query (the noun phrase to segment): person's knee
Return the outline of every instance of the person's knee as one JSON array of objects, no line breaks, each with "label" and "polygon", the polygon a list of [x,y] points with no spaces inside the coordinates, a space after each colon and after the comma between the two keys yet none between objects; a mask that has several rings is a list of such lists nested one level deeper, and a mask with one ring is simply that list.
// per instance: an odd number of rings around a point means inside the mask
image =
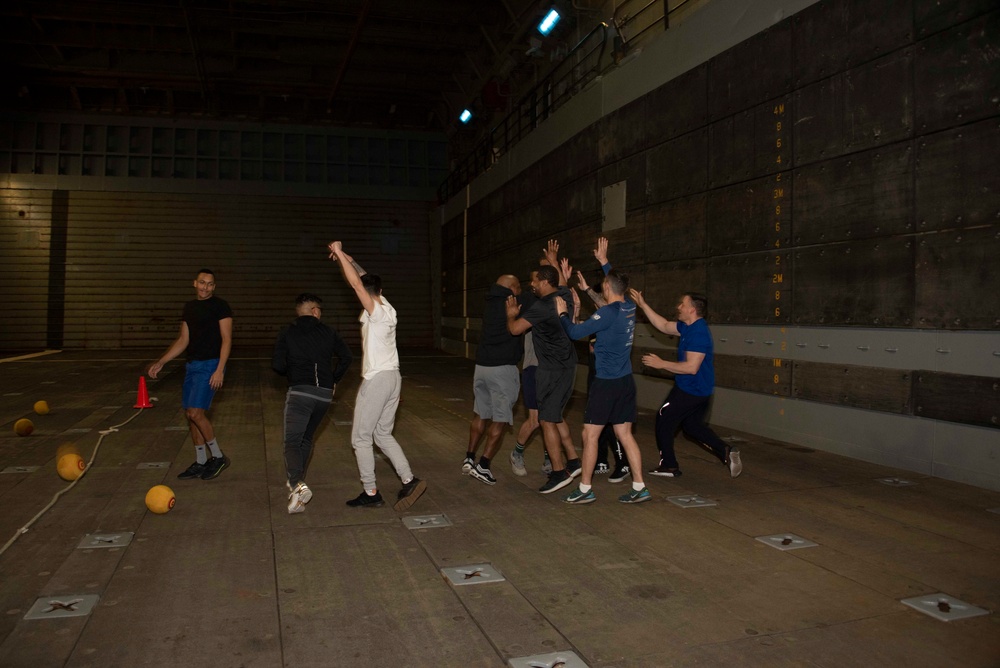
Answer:
[{"label": "person's knee", "polygon": [[204,419],[205,414],[205,410],[200,408],[188,407],[185,411],[186,418],[190,421],[194,422],[198,422]]}]

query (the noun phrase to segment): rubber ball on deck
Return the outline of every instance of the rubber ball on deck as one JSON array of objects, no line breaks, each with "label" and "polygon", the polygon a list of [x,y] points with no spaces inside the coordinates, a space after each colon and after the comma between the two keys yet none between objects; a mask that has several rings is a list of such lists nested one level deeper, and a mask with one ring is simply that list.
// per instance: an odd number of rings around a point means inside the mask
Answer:
[{"label": "rubber ball on deck", "polygon": [[67,481],[73,481],[80,477],[86,466],[81,456],[74,453],[69,453],[61,456],[57,462],[57,470],[60,477]]},{"label": "rubber ball on deck", "polygon": [[29,436],[34,430],[34,426],[31,420],[23,418],[16,421],[14,427],[14,432],[19,436]]},{"label": "rubber ball on deck", "polygon": [[161,514],[166,513],[175,506],[175,496],[173,491],[167,485],[156,485],[147,492],[145,499],[145,503],[148,509],[154,513]]},{"label": "rubber ball on deck", "polygon": [[41,415],[46,415],[50,412],[50,408],[46,401],[42,400],[35,402],[33,407],[36,414]]}]

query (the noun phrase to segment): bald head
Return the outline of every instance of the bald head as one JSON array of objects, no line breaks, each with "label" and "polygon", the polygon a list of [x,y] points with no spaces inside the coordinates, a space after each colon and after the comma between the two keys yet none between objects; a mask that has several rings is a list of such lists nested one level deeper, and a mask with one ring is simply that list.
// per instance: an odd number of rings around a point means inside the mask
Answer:
[{"label": "bald head", "polygon": [[499,285],[512,291],[514,295],[518,295],[521,293],[521,289],[519,280],[516,276],[507,274],[509,275],[503,275],[498,278],[496,282]]}]

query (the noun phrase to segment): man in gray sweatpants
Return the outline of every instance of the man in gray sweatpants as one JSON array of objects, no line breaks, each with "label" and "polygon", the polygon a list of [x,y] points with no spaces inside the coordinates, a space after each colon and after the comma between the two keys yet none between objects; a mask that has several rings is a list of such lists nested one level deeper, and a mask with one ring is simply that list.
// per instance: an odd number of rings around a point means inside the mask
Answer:
[{"label": "man in gray sweatpants", "polygon": [[395,334],[397,322],[396,311],[382,294],[381,277],[367,273],[344,252],[340,240],[329,244],[330,258],[339,262],[345,280],[355,292],[364,309],[358,320],[362,323],[362,343],[363,353],[362,372],[363,380],[356,397],[352,433],[352,441],[364,490],[357,498],[347,501],[347,505],[354,507],[376,507],[384,505],[384,501],[376,486],[373,441],[389,459],[402,483],[394,508],[399,512],[408,508],[426,491],[426,483],[413,475],[402,448],[392,435],[395,415],[399,402],[401,379]]}]

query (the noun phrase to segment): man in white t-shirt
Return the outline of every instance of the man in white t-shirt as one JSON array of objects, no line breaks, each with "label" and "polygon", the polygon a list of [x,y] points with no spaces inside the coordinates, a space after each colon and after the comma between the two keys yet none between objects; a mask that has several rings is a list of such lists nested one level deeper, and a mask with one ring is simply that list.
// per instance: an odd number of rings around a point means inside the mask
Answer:
[{"label": "man in white t-shirt", "polygon": [[382,295],[380,276],[367,273],[344,252],[340,241],[334,241],[329,246],[330,258],[339,262],[345,280],[355,292],[364,309],[360,316],[363,354],[362,369],[363,380],[356,397],[351,438],[364,491],[357,497],[346,502],[351,507],[378,507],[384,505],[384,501],[376,486],[375,465],[373,442],[379,447],[392,464],[403,484],[394,507],[398,512],[408,508],[426,491],[426,483],[413,475],[400,445],[392,435],[396,411],[399,403],[401,383],[395,333],[397,322],[396,311]]}]

